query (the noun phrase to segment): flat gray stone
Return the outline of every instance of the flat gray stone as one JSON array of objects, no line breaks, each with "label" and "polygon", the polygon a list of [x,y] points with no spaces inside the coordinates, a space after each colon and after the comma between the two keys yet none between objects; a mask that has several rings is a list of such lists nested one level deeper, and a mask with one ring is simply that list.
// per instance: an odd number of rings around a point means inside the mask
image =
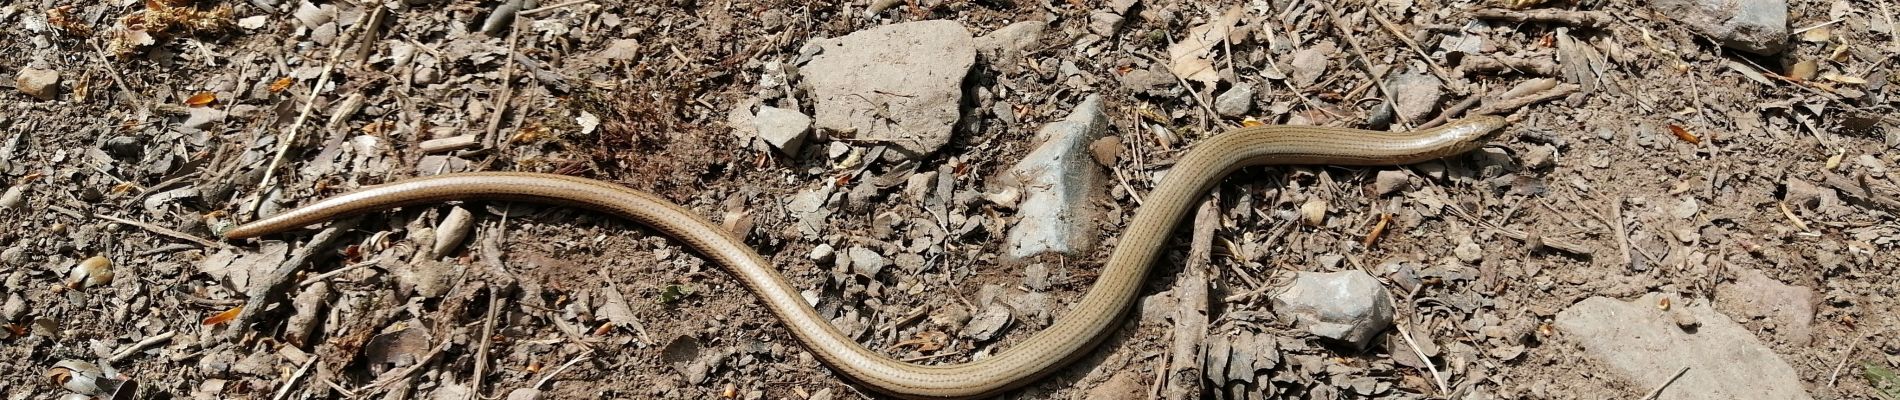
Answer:
[{"label": "flat gray stone", "polygon": [[1393,102],[1395,111],[1407,121],[1423,121],[1426,116],[1436,108],[1443,95],[1442,86],[1437,78],[1427,73],[1418,71],[1410,71],[1391,75],[1387,80],[1387,84],[1393,92],[1394,98]]},{"label": "flat gray stone", "polygon": [[1094,200],[1105,195],[1104,174],[1100,165],[1094,162],[1088,147],[1094,140],[1106,134],[1108,121],[1099,95],[1091,95],[1075,108],[1065,120],[1045,125],[1037,134],[1039,144],[1020,162],[1011,168],[1002,180],[1002,185],[1024,192],[1017,214],[1022,218],[1008,232],[1006,242],[1006,257],[1019,260],[1047,253],[1080,254],[1092,247],[1098,236],[1099,219]]},{"label": "flat gray stone", "polygon": [[1293,281],[1287,288],[1273,296],[1273,312],[1284,319],[1291,320],[1295,326],[1321,337],[1349,344],[1357,348],[1364,348],[1373,339],[1391,325],[1394,307],[1378,279],[1360,270],[1348,270],[1336,272],[1298,272]]},{"label": "flat gray stone", "polygon": [[760,109],[751,121],[759,137],[788,155],[796,155],[803,145],[809,135],[812,122],[811,118],[796,110],[787,109],[765,106]]},{"label": "flat gray stone", "polygon": [[886,25],[857,32],[842,37],[815,41],[822,50],[801,72],[815,100],[816,128],[841,133],[837,136],[890,144],[900,151],[900,158],[914,157],[932,153],[949,141],[961,116],[962,82],[975,63],[976,51],[973,37],[963,25],[955,21],[933,20]]},{"label": "flat gray stone", "polygon": [[[1799,376],[1780,356],[1765,346],[1748,330],[1705,304],[1695,304],[1671,294],[1650,293],[1631,303],[1604,297],[1591,297],[1557,314],[1555,324],[1567,339],[1580,343],[1588,357],[1610,367],[1635,387],[1652,388],[1661,385],[1683,367],[1690,369],[1659,395],[1660,400],[1715,399],[1809,399]],[[1657,307],[1665,298],[1672,304],[1668,311]]]},{"label": "flat gray stone", "polygon": [[1254,92],[1252,85],[1248,84],[1239,84],[1216,97],[1214,109],[1218,114],[1228,117],[1241,117],[1253,110]]},{"label": "flat gray stone", "polygon": [[975,39],[975,45],[978,52],[991,64],[998,67],[1014,67],[1021,59],[1029,47],[1035,44],[1043,36],[1047,23],[1043,21],[1021,21],[998,29],[986,35]]},{"label": "flat gray stone", "polygon": [[1679,21],[1692,30],[1710,37],[1728,47],[1762,55],[1774,55],[1786,49],[1790,32],[1788,28],[1788,2],[1784,0],[1652,0],[1648,2],[1650,8]]}]

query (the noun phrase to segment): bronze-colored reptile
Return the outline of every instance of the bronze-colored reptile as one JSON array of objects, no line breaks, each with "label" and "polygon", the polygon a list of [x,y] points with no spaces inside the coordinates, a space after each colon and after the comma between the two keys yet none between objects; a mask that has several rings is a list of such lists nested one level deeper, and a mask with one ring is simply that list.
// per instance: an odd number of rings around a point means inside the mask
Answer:
[{"label": "bronze-colored reptile", "polygon": [[338,217],[409,205],[464,200],[510,200],[584,207],[630,219],[671,237],[728,269],[776,316],[800,342],[826,364],[863,385],[897,397],[920,399],[956,399],[991,396],[1026,385],[1076,360],[1100,342],[1132,306],[1154,260],[1179,220],[1214,185],[1238,167],[1269,164],[1404,165],[1460,154],[1477,148],[1501,131],[1505,120],[1494,116],[1476,116],[1431,129],[1397,133],[1340,128],[1280,125],[1239,128],[1202,140],[1180,157],[1136,213],[1094,284],[1074,307],[1049,327],[999,353],[966,363],[950,365],[921,365],[893,359],[854,342],[816,312],[770,263],[720,226],[658,196],[601,181],[551,174],[495,172],[461,173],[415,178],[364,188],[231,229],[223,235],[234,240],[294,229]]}]

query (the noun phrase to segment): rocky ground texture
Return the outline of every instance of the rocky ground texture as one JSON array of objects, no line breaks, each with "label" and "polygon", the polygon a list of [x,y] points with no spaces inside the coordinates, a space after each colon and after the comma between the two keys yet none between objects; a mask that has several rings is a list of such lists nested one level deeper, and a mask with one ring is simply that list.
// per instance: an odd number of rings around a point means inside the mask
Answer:
[{"label": "rocky ground texture", "polygon": [[820,364],[720,268],[657,233],[628,222],[573,208],[499,202],[444,203],[366,215],[256,240],[217,241],[231,226],[360,187],[411,177],[463,171],[537,171],[595,178],[654,192],[728,228],[773,262],[840,331],[891,357],[926,364],[955,364],[999,352],[1062,317],[1087,288],[1136,209],[1182,151],[1221,131],[1264,123],[1414,130],[1477,114],[1508,115],[1506,134],[1471,154],[1404,167],[1260,167],[1237,171],[1176,232],[1129,319],[1087,358],[1006,398],[1900,398],[1900,218],[1900,119],[1895,116],[1900,6],[1889,0],[1725,0],[1032,1],[860,0],[825,6],[778,0],[563,1],[33,0],[0,4],[0,148],[0,358],[0,391],[7,399],[156,398],[653,398],[834,399],[874,397]]}]

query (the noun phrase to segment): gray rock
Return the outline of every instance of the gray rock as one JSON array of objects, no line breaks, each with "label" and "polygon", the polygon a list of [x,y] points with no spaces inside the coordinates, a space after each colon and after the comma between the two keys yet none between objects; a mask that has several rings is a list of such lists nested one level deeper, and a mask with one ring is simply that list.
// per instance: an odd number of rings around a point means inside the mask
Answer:
[{"label": "gray rock", "polygon": [[2,194],[0,194],[0,209],[13,209],[25,204],[25,190],[27,186],[23,184],[10,187]]},{"label": "gray rock", "polygon": [[764,106],[754,116],[751,121],[759,137],[788,155],[796,155],[810,134],[812,119],[796,110]]},{"label": "gray rock", "polygon": [[826,187],[803,191],[793,196],[786,206],[786,210],[797,220],[796,226],[802,235],[807,238],[814,238],[818,236],[824,231],[826,220],[833,210],[825,205],[832,192],[831,187]]},{"label": "gray rock", "polygon": [[1321,337],[1346,343],[1362,349],[1374,338],[1391,325],[1394,307],[1377,279],[1358,269],[1328,273],[1300,271],[1286,289],[1273,296],[1273,311],[1282,318],[1293,321],[1295,326]]},{"label": "gray rock", "polygon": [[1762,55],[1774,55],[1786,49],[1790,32],[1788,28],[1788,2],[1783,0],[1653,0],[1648,2],[1649,7],[1681,22],[1692,30],[1715,39],[1727,47]]},{"label": "gray rock", "polygon": [[819,263],[823,263],[831,261],[835,255],[835,249],[829,244],[821,243],[816,246],[814,246],[808,256],[812,260]]},{"label": "gray rock", "polygon": [[1039,144],[1002,178],[1003,185],[1026,193],[1017,207],[1022,219],[1007,232],[1005,256],[1014,259],[1022,259],[1046,253],[1079,254],[1091,248],[1099,235],[1097,231],[1099,219],[1094,200],[1105,195],[1102,167],[1093,161],[1088,147],[1095,139],[1107,133],[1107,118],[1099,95],[1091,95],[1075,108],[1067,119],[1043,126],[1037,135]]},{"label": "gray rock", "polygon": [[993,339],[1009,325],[1013,318],[1012,311],[1008,306],[999,303],[989,305],[979,314],[975,316],[959,331],[959,335],[977,341],[987,341]]},{"label": "gray rock", "polygon": [[17,73],[15,84],[19,91],[40,100],[52,100],[59,94],[60,75],[58,71],[32,68],[24,68]]},{"label": "gray rock", "polygon": [[1758,320],[1771,324],[1775,333],[1789,342],[1798,346],[1807,346],[1811,339],[1815,297],[1812,288],[1785,284],[1755,269],[1744,269],[1738,273],[1734,282],[1717,285],[1716,298],[1730,313],[1747,319]]},{"label": "gray rock", "polygon": [[965,27],[956,21],[935,20],[895,24],[868,29],[838,38],[815,41],[823,50],[801,71],[814,99],[816,127],[859,139],[892,143],[899,151],[901,159],[932,153],[948,142],[961,116],[962,82],[976,61],[975,41]]},{"label": "gray rock", "polygon": [[1217,96],[1214,107],[1215,111],[1222,116],[1231,117],[1240,117],[1251,111],[1253,106],[1254,92],[1251,84],[1240,84]]},{"label": "gray rock", "polygon": [[1394,108],[1398,115],[1408,121],[1423,121],[1428,114],[1435,109],[1442,96],[1442,86],[1438,79],[1427,73],[1419,71],[1409,71],[1390,76],[1386,83],[1393,92],[1394,100]]},{"label": "gray rock", "polygon": [[1402,171],[1396,170],[1385,170],[1379,172],[1375,177],[1373,187],[1376,194],[1383,196],[1406,190],[1412,186],[1408,175]]},{"label": "gray rock", "polygon": [[506,398],[506,400],[538,400],[542,398],[542,393],[540,390],[532,388],[518,388],[511,391]]},{"label": "gray rock", "polygon": [[1047,23],[1043,21],[1022,21],[998,29],[991,33],[975,39],[976,50],[992,65],[1000,67],[1013,67],[1018,64],[1028,48],[1041,39],[1045,30]]},{"label": "gray rock", "polygon": [[[1589,358],[1607,365],[1635,387],[1658,387],[1684,366],[1690,369],[1663,391],[1658,399],[1809,399],[1799,376],[1789,364],[1759,341],[1750,331],[1704,304],[1693,304],[1674,295],[1651,293],[1633,302],[1624,302],[1604,297],[1591,297],[1558,313],[1555,324],[1565,337],[1580,344]],[[1688,317],[1700,325],[1691,330],[1680,329],[1678,320]],[[1665,299],[1673,304],[1669,308],[1682,311],[1683,317],[1657,306]]]},{"label": "gray rock", "polygon": [[1178,82],[1166,72],[1160,72],[1147,69],[1136,69],[1127,72],[1120,77],[1121,82],[1125,88],[1134,93],[1143,93],[1151,95],[1164,95],[1172,89]]},{"label": "gray rock", "polygon": [[855,246],[847,249],[847,255],[851,261],[852,270],[861,275],[869,277],[875,277],[882,269],[890,264],[889,260],[877,252],[868,248],[859,246]]}]

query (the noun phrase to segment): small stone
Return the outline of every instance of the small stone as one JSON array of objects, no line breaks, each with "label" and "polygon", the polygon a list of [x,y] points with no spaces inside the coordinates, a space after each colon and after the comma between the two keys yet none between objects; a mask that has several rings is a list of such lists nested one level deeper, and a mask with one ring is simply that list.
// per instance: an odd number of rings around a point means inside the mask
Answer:
[{"label": "small stone", "polygon": [[855,246],[847,249],[847,254],[850,258],[853,271],[863,276],[872,277],[876,276],[882,269],[890,264],[888,260],[882,255],[875,251],[865,247],[859,246]]},{"label": "small stone", "polygon": [[0,321],[18,322],[26,315],[27,309],[27,303],[19,293],[11,293],[8,297],[3,305],[0,305]]},{"label": "small stone", "polygon": [[1406,120],[1415,121],[1422,121],[1437,105],[1442,97],[1442,86],[1438,79],[1428,73],[1413,71],[1393,75],[1387,79],[1387,84],[1394,92],[1394,108],[1398,115]]},{"label": "small stone", "polygon": [[1047,290],[1049,286],[1049,266],[1045,263],[1034,263],[1024,268],[1024,285],[1033,290],[1042,291]]},{"label": "small stone", "polygon": [[1239,84],[1216,97],[1214,110],[1222,116],[1231,117],[1241,117],[1252,111],[1254,96],[1252,85],[1246,84]]},{"label": "small stone", "polygon": [[1090,144],[1090,152],[1096,162],[1101,165],[1109,167],[1113,167],[1117,164],[1119,156],[1125,148],[1124,144],[1119,136],[1106,136],[1096,140]]},{"label": "small stone", "polygon": [[998,29],[987,35],[975,38],[975,46],[978,53],[988,59],[992,65],[1000,67],[1012,67],[1019,63],[1027,49],[1041,39],[1047,23],[1043,21],[1021,21]]},{"label": "small stone", "polygon": [[1388,195],[1409,189],[1412,185],[1407,173],[1397,170],[1385,170],[1379,172],[1375,177],[1373,187],[1376,194],[1382,196]]},{"label": "small stone", "polygon": [[1319,226],[1324,222],[1326,214],[1328,210],[1328,204],[1325,200],[1314,198],[1303,203],[1299,208],[1299,216],[1301,221],[1307,226],[1315,227]]},{"label": "small stone", "polygon": [[532,388],[518,388],[511,391],[506,398],[506,400],[538,400],[542,398],[542,393],[540,390]]},{"label": "small stone", "polygon": [[1484,254],[1481,246],[1474,241],[1469,235],[1459,237],[1458,244],[1453,251],[1454,255],[1461,261],[1468,264],[1474,264],[1482,260]]},{"label": "small stone", "polygon": [[979,314],[974,317],[959,331],[959,335],[979,342],[992,340],[1009,325],[1013,318],[1012,310],[1007,306],[999,303],[989,305]]},{"label": "small stone", "polygon": [[52,100],[59,94],[60,75],[58,71],[41,69],[25,68],[20,70],[16,76],[16,87],[23,93],[41,100]]},{"label": "small stone", "polygon": [[1169,73],[1153,71],[1148,69],[1135,69],[1125,73],[1119,78],[1125,88],[1134,93],[1143,93],[1151,95],[1164,95],[1178,83]]},{"label": "small stone", "polygon": [[1379,280],[1362,271],[1355,269],[1328,273],[1302,271],[1297,273],[1293,281],[1287,288],[1273,296],[1273,311],[1284,319],[1291,320],[1295,326],[1321,337],[1346,343],[1361,349],[1392,324],[1393,306]]},{"label": "small stone", "polygon": [[1542,170],[1554,166],[1554,159],[1556,155],[1556,149],[1548,145],[1540,145],[1531,147],[1522,158],[1523,163],[1526,168],[1534,170]]},{"label": "small stone", "polygon": [[835,250],[830,244],[822,243],[813,247],[808,257],[812,260],[819,263],[823,263],[831,261],[835,255]]},{"label": "small stone", "polygon": [[22,184],[13,186],[7,189],[4,194],[0,194],[0,209],[12,209],[17,208],[24,204],[26,184]]},{"label": "small stone", "polygon": [[766,106],[762,106],[751,121],[759,137],[788,155],[796,155],[810,134],[811,130],[812,119],[799,111]]}]

